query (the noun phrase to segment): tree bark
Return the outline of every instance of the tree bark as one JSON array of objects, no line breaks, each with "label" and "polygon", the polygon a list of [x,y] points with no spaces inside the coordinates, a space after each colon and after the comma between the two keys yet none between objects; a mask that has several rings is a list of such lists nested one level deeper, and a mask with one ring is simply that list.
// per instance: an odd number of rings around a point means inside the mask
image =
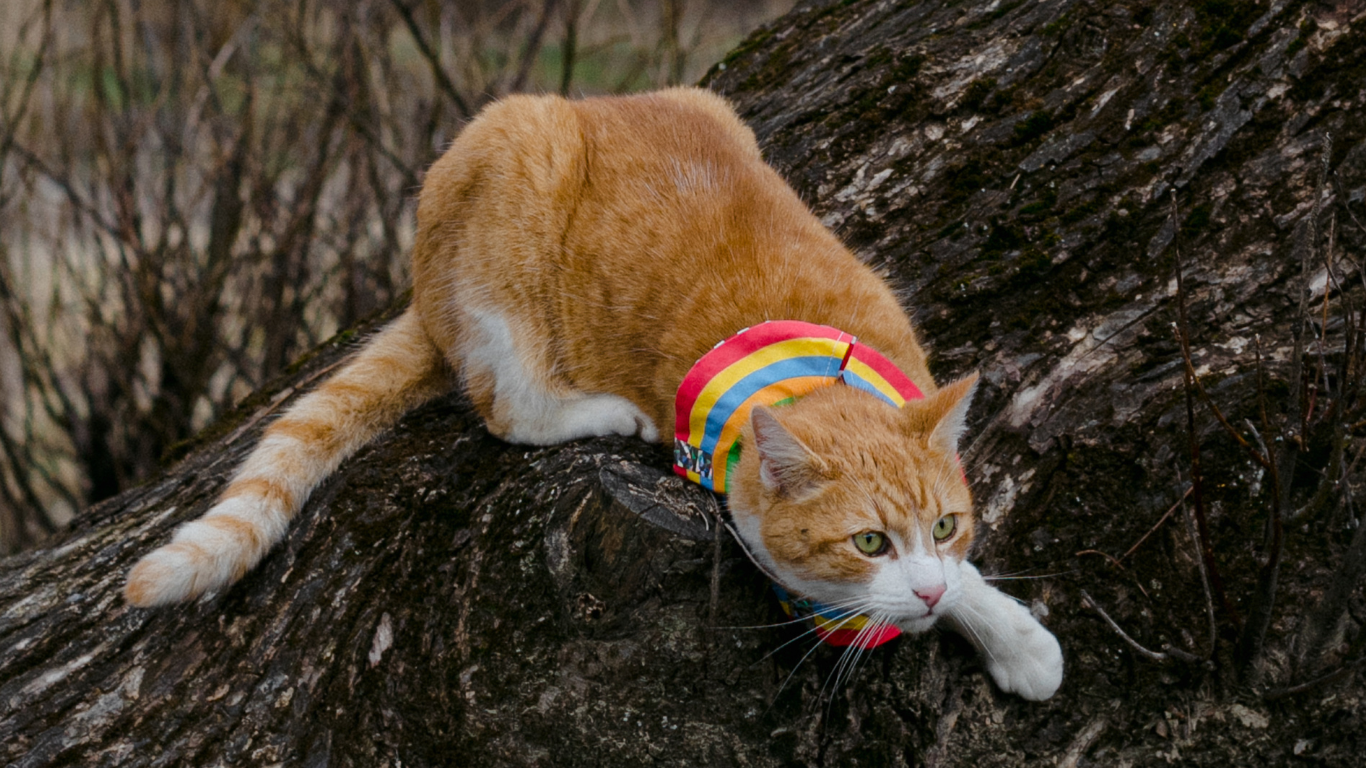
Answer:
[{"label": "tree bark", "polygon": [[[1366,2],[875,2],[807,2],[748,40],[706,77],[754,126],[768,158],[851,248],[902,288],[941,381],[975,369],[983,373],[966,457],[981,519],[983,572],[1017,575],[1004,589],[1045,611],[1069,664],[1061,692],[1039,705],[996,692],[967,643],[948,633],[906,638],[865,655],[848,684],[832,683],[839,657],[787,627],[763,579],[714,521],[716,499],[670,475],[665,451],[628,440],[595,440],[531,451],[490,438],[459,395],[424,406],[347,463],[315,493],[281,546],[234,588],[186,607],[143,612],[124,605],[117,590],[132,563],[209,506],[272,412],[345,356],[355,334],[335,339],[213,429],[159,479],[92,508],[53,546],[0,561],[0,758],[14,765],[976,765],[1355,764],[1366,745],[1359,658],[1366,607],[1358,584],[1336,617],[1318,617],[1335,572],[1354,573],[1352,476],[1328,503],[1284,521],[1284,550],[1270,558],[1270,479],[1194,395],[1195,440],[1190,439],[1181,348],[1171,328],[1183,303],[1194,371],[1211,399],[1248,441],[1294,439],[1299,462],[1278,469],[1295,505],[1308,505],[1331,458],[1335,428],[1355,406],[1346,305],[1361,306],[1366,180]],[[1271,614],[1255,659],[1235,658],[1258,606]],[[1300,390],[1321,421],[1283,425],[1286,393]],[[1305,354],[1296,366],[1293,335],[1307,284],[1313,309]],[[1295,642],[1312,613],[1318,658],[1296,662]],[[1093,606],[1162,659],[1134,650]],[[1190,535],[1200,521],[1207,533],[1208,563]],[[1203,468],[1198,488],[1190,489],[1193,445]],[[1180,499],[1200,506],[1184,523]],[[1305,388],[1286,384],[1302,366]]]}]

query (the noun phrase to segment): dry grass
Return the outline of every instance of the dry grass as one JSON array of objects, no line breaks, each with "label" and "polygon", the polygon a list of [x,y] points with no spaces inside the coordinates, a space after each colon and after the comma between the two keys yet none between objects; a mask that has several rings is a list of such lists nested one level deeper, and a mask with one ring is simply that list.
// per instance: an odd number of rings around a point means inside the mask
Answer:
[{"label": "dry grass", "polygon": [[749,30],[789,8],[791,0],[739,3],[710,0],[520,0],[448,3],[384,0],[339,4],[235,0],[8,0],[0,10],[0,392],[0,554],[33,545],[84,507],[147,478],[164,454],[319,341],[392,300],[404,285],[415,192],[425,168],[480,106],[508,92],[617,93],[695,80]]}]

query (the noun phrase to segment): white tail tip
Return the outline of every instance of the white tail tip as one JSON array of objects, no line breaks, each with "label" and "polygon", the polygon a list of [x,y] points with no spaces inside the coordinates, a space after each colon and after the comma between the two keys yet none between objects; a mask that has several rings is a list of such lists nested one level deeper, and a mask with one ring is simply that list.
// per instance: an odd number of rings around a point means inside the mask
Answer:
[{"label": "white tail tip", "polygon": [[219,504],[205,516],[178,529],[170,543],[152,552],[136,564],[130,573],[124,589],[125,598],[132,606],[147,607],[183,602],[233,583],[258,562],[267,549],[284,531],[283,515],[268,515],[262,507],[254,517],[274,520],[273,530],[262,530],[266,526],[245,519],[232,511],[247,505],[240,499],[229,499]]},{"label": "white tail tip", "polygon": [[196,559],[193,554],[180,546],[173,544],[158,549],[141,559],[130,572],[124,588],[124,596],[128,603],[140,607],[151,607],[182,602],[201,594],[205,589],[196,584]]}]

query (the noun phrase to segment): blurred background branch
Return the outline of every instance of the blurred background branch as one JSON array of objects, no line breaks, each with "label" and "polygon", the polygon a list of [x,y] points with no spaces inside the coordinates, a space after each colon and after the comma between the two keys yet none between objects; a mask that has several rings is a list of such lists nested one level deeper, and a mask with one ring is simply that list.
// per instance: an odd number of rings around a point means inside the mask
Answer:
[{"label": "blurred background branch", "polygon": [[0,7],[0,518],[0,555],[32,546],[90,505],[146,479],[190,437],[305,351],[391,301],[405,285],[415,195],[424,169],[479,107],[509,92],[616,93],[694,81],[753,27],[786,11],[792,0],[729,3],[712,0],[521,0],[495,1],[365,0],[341,5],[276,0],[9,0]]}]

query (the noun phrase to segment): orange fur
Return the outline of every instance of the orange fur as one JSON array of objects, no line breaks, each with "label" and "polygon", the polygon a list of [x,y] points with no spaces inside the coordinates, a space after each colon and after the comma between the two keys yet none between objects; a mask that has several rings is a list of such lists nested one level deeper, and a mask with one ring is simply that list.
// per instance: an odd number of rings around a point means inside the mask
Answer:
[{"label": "orange fur", "polygon": [[255,496],[282,507],[292,507],[296,504],[292,493],[279,482],[263,478],[253,478],[249,477],[234,481],[222,494],[223,498],[238,496]]},{"label": "orange fur", "polygon": [[[640,96],[572,102],[554,98],[513,97],[484,110],[429,172],[420,198],[418,235],[413,259],[414,303],[430,336],[458,363],[461,348],[472,344],[469,308],[485,306],[516,308],[515,339],[549,388],[572,392],[610,392],[638,404],[657,426],[670,424],[677,385],[691,365],[718,341],[762,320],[796,318],[849,330],[897,364],[927,393],[935,389],[911,325],[891,290],[823,227],[781,178],[761,160],[753,135],[721,98],[692,88]],[[486,419],[497,421],[487,389],[466,370],[473,395]]]},{"label": "orange fur", "polygon": [[[176,602],[232,583],[276,543],[310,492],[337,464],[415,405],[448,389],[455,371],[491,432],[513,442],[548,444],[590,435],[629,434],[669,442],[677,387],[693,363],[719,341],[765,320],[802,320],[848,331],[895,363],[927,396],[898,410],[853,387],[829,386],[779,410],[755,409],[732,490],[731,506],[745,545],[786,585],[821,601],[840,600],[915,631],[946,615],[989,652],[989,670],[1006,688],[1034,698],[1050,696],[1062,672],[1056,640],[962,561],[973,538],[972,501],[955,456],[976,377],[937,388],[909,320],[890,288],[818,222],[788,185],[763,162],[754,136],[723,99],[702,90],[681,88],[637,96],[569,101],[555,97],[514,96],[489,107],[470,123],[428,173],[419,199],[412,306],[341,370],[277,419],[212,510],[134,567],[124,594],[137,606]],[[1032,654],[1053,660],[1032,671],[1032,656],[1001,662],[1021,644],[1012,632],[1028,638]],[[854,537],[874,533],[888,544],[872,554],[856,549]],[[933,527],[957,521],[952,535],[934,538]]]},{"label": "orange fur", "polygon": [[[955,559],[963,559],[973,538],[972,500],[953,453],[930,447],[927,438],[938,419],[932,411],[938,400],[912,401],[897,413],[871,395],[848,388],[830,387],[807,396],[798,408],[776,409],[783,425],[821,461],[825,468],[814,492],[794,500],[765,490],[759,478],[759,452],[744,451],[731,494],[732,506],[755,511],[765,546],[777,560],[788,563],[806,578],[830,581],[864,579],[871,573],[870,560],[859,556],[848,543],[853,535],[865,530],[895,532],[905,540],[929,539],[932,525],[945,514],[959,514],[958,531],[938,548]],[[741,440],[745,445],[752,441],[752,427]]]},{"label": "orange fur", "polygon": [[[425,386],[439,354],[461,375],[474,403],[494,433],[529,442],[556,442],[556,430],[520,429],[530,403],[554,407],[593,394],[615,395],[640,409],[627,428],[643,434],[647,420],[666,441],[677,385],[694,361],[719,340],[763,320],[795,318],[848,330],[900,366],[926,394],[936,391],[910,323],[889,288],[818,223],[784,181],[762,161],[753,135],[722,99],[700,90],[676,89],[637,97],[569,101],[552,97],[513,97],[487,108],[430,170],[420,198],[418,235],[413,255],[414,295],[406,344],[377,344],[269,427],[262,442],[295,440],[297,450],[279,450],[271,465],[285,477],[317,474],[361,443],[403,411],[388,402],[412,388],[427,395],[440,390]],[[858,393],[836,389],[793,411],[822,452],[830,443],[892,429],[857,452],[913,474],[915,445],[885,406],[864,403]],[[225,490],[223,500],[250,495],[289,518],[314,482],[295,491],[282,477],[246,472]],[[825,401],[863,413],[851,431],[821,436],[823,417],[814,404]],[[824,573],[853,579],[867,564],[855,559],[839,565],[833,546]],[[501,333],[506,344],[484,361],[477,352]],[[508,396],[498,394],[511,375],[520,386]],[[497,367],[513,356],[519,367],[511,374]],[[825,494],[833,504],[843,501],[849,489]],[[823,519],[825,504],[816,504],[805,513]],[[804,550],[773,547],[800,560]],[[831,531],[822,542],[848,538]]]}]

